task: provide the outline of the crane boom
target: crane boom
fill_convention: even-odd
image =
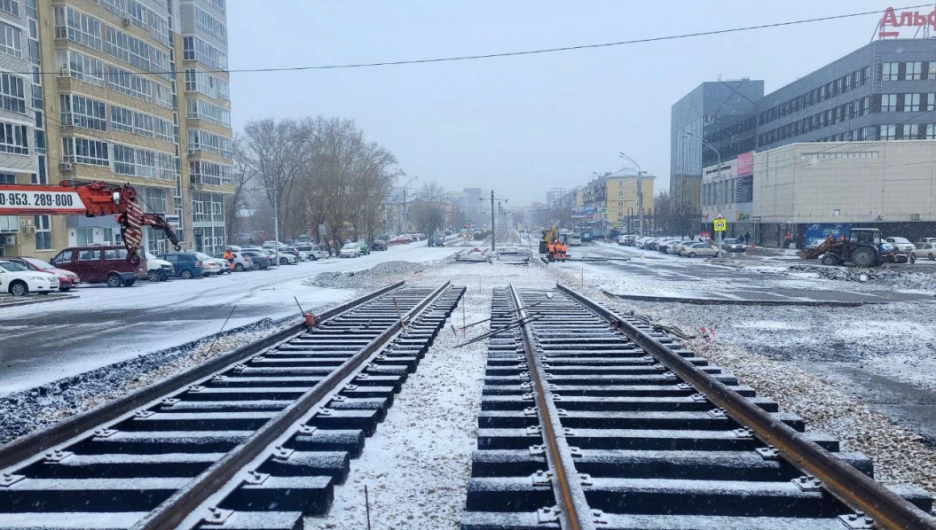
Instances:
[[[140,259],[137,252],[142,241],[142,226],[148,225],[163,230],[177,252],[181,249],[177,236],[172,228],[161,215],[143,212],[138,203],[136,190],[128,184],[118,186],[102,182],[82,183],[63,181],[60,186],[34,185],[20,184],[0,185],[0,215],[84,215],[88,217],[115,215],[117,221],[121,226],[122,239],[128,252],[128,261],[135,265]]]

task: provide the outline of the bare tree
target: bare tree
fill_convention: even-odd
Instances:
[[[236,134],[233,141],[233,164],[232,173],[234,185],[234,191],[225,204],[225,231],[229,241],[234,241],[242,225],[242,220],[239,215],[240,211],[247,206],[247,188],[255,175],[251,169],[251,162],[244,150],[244,139],[242,135]]]
[[[432,234],[443,228],[445,221],[445,208],[447,201],[447,194],[442,186],[434,182],[428,182],[422,187],[415,200],[408,206],[408,217],[418,231],[427,234]]]

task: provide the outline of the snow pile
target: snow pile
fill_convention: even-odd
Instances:
[[[216,356],[276,332],[296,322],[298,317],[290,317],[275,321],[266,319],[172,348],[143,355],[26,390],[6,395],[0,399],[0,444],[50,426],[79,413],[84,412],[182,371]]]
[[[936,291],[936,275],[906,271],[855,268],[847,267],[826,267],[811,265],[794,265],[789,267],[790,271],[814,274],[823,279],[853,282],[864,282],[873,281],[886,282],[890,288],[904,290],[913,290]]]
[[[392,282],[406,279],[422,272],[432,266],[425,263],[414,263],[403,261],[389,261],[380,263],[369,269],[345,272],[324,272],[302,282],[304,286],[344,289],[368,289],[380,287]]]

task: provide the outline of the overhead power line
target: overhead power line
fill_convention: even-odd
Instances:
[[[415,59],[360,63],[346,63],[284,67],[225,69],[216,69],[202,70],[210,73],[261,73],[365,68],[453,62],[546,54],[553,53],[615,47],[646,43],[694,38],[814,23],[873,15],[881,15],[880,10],[851,13],[772,23],[715,30],[610,42],[494,53]],[[895,11],[933,7],[931,3],[894,8]],[[156,74],[169,74],[174,75],[178,73],[174,71],[153,71],[145,73]],[[57,72],[40,72],[47,76]],[[23,75],[30,75],[34,72],[22,72]]]

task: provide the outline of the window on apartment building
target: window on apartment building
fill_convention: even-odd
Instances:
[[[922,62],[917,61],[915,62],[909,62],[905,63],[905,73],[904,80],[918,80],[923,79],[923,73]]]
[[[863,116],[869,113],[870,109],[870,96],[866,96],[858,100],[858,116]]]
[[[880,125],[880,131],[879,138],[882,140],[894,140],[897,138],[896,129],[896,125],[890,124],[892,125]]]
[[[27,127],[22,125],[0,122],[0,152],[28,155],[29,153],[28,144]]]
[[[927,124],[925,127],[924,139],[936,139],[936,125],[932,124]]]
[[[112,105],[111,108],[111,125],[116,130],[133,133],[133,112],[132,110]]]
[[[25,81],[23,78],[6,73],[0,74],[0,106],[5,110],[25,114],[26,112]]]
[[[67,75],[86,82],[97,85],[102,87],[106,85],[105,78],[104,62],[73,51],[59,50],[57,53],[57,61],[60,75]]]
[[[227,40],[226,28],[224,23],[212,16],[207,12],[195,6],[196,22],[196,27],[206,33],[223,42]]]
[[[882,64],[881,81],[895,81],[899,80],[899,62],[886,62]]]
[[[903,133],[902,138],[905,140],[919,139],[919,124],[903,124]]]
[[[61,112],[61,124],[64,126],[72,126],[101,131],[107,131],[106,108],[106,103],[82,96],[65,94],[60,96]]]
[[[17,0],[0,0],[0,10],[1,10],[10,14],[17,17],[19,16],[19,6]]]
[[[68,162],[100,166],[109,166],[108,145],[106,142],[92,140],[84,138],[68,137],[63,137],[63,157],[64,161]]]
[[[97,19],[69,7],[58,6],[54,7],[55,39],[67,39],[98,51],[103,51],[101,22]]]
[[[34,215],[34,222],[36,229],[35,240],[36,250],[52,250],[52,238],[50,216],[48,215]]]
[[[881,94],[881,112],[896,112],[897,110],[898,94]]]
[[[22,58],[22,31],[13,26],[0,21],[0,52],[19,58]]]

